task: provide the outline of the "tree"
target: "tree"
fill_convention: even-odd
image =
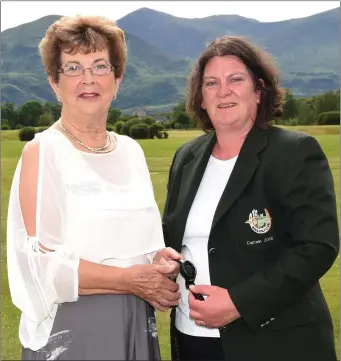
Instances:
[[[108,119],[108,123],[111,124],[115,124],[118,120],[121,114],[121,113],[120,109],[116,108],[110,108],[109,110]]]
[[[185,112],[179,112],[174,119],[175,123],[176,123],[180,124],[182,128],[187,129],[191,127],[191,120]]]
[[[54,122],[55,122],[60,119],[61,115],[61,111],[62,107],[61,104],[53,104],[51,108],[51,114]]]
[[[338,110],[340,109],[339,94],[332,92],[334,91],[330,91],[326,93],[319,96],[318,97],[316,101],[316,110],[317,114],[323,113],[326,112]]]
[[[185,112],[185,100],[181,100],[173,109],[173,119],[175,120],[180,114]]]
[[[298,106],[298,120],[299,124],[305,125],[314,124],[316,123],[316,113],[312,104],[307,102],[304,98],[303,100],[301,100]]]
[[[17,111],[14,106],[14,103],[3,103],[1,106],[1,119],[7,119],[8,124],[11,129],[15,129],[18,123],[18,116]]]
[[[43,111],[44,113],[48,113],[52,114],[53,105],[55,105],[51,102],[47,101],[45,101],[43,105]]]
[[[336,102],[336,110],[340,111],[340,90],[338,90],[335,92]]]
[[[296,101],[293,94],[290,89],[286,89],[285,98],[285,102],[283,108],[283,114],[282,118],[288,120],[286,119],[295,118],[297,115],[298,111]]]
[[[39,118],[38,125],[41,126],[47,126],[52,125],[54,121],[53,120],[51,113],[43,113]]]
[[[18,113],[19,123],[24,125],[25,126],[38,126],[39,124],[39,120],[40,116],[44,113],[44,108],[42,104],[38,101],[26,101],[20,108],[19,106]]]

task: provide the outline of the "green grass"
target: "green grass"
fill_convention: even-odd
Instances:
[[[2,306],[2,342],[1,346],[2,352],[2,359],[9,360],[15,360],[20,359],[20,347],[18,339],[18,330],[19,312],[12,305],[9,294],[6,267],[5,239],[6,229],[6,218],[10,186],[15,168],[24,143],[17,140],[17,131],[2,131],[1,136],[1,170],[2,177],[1,200],[2,209],[1,228],[2,242],[1,246],[2,276],[2,292],[1,296]],[[169,131],[169,139],[140,140],[139,142],[144,150],[154,186],[156,199],[161,212],[163,212],[169,166],[176,149],[185,142],[202,133],[198,131]],[[296,127],[296,129],[305,131],[315,136],[320,143],[328,158],[333,173],[339,211],[340,190],[338,185],[340,184],[340,126],[330,126],[328,127]],[[335,330],[335,340],[339,358],[340,322],[339,313],[339,291],[340,275],[339,258],[323,278],[321,283],[331,311]],[[168,329],[169,319],[169,312],[164,313],[158,313],[157,321],[162,355],[163,360],[170,360],[170,346]]]

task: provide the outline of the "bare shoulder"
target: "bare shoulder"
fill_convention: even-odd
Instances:
[[[38,138],[34,138],[34,139],[26,143],[26,144],[23,149],[22,154],[23,163],[30,163],[39,159],[40,141],[40,139]]]
[[[52,155],[61,143],[60,142],[61,137],[59,136],[57,131],[50,128],[35,135],[35,138],[28,142],[26,144],[23,149],[22,154],[23,161],[27,160],[30,161],[34,159],[38,159],[41,150],[44,149],[44,153],[48,153],[50,159]]]

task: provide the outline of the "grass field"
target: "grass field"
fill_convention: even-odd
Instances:
[[[1,245],[2,285],[1,301],[2,301],[1,346],[2,360],[20,360],[20,346],[18,340],[18,328],[19,312],[12,306],[9,294],[6,267],[5,245],[6,241],[6,218],[10,185],[15,167],[24,144],[17,140],[17,131],[1,131],[1,172],[2,176],[1,197],[2,214],[1,219],[1,229],[2,241]],[[143,140],[139,141],[145,152],[153,183],[156,197],[161,213],[164,207],[166,185],[169,167],[175,151],[181,144],[202,133],[198,131],[169,131],[169,139]],[[295,127],[295,129],[306,131],[317,138],[328,157],[334,178],[339,212],[340,186],[340,126],[330,126],[328,127]],[[340,273],[339,266],[340,262],[338,257],[337,261],[323,278],[321,283],[331,311],[335,329],[335,336],[337,351],[339,358],[340,330],[339,293]],[[168,331],[169,313],[159,313],[157,321],[163,360],[170,360],[170,352]]]

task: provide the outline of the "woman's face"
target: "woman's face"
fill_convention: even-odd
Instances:
[[[208,61],[204,71],[202,90],[202,108],[206,110],[214,127],[217,131],[220,129],[229,129],[242,130],[252,127],[256,118],[257,110],[257,105],[260,101],[260,92],[255,90],[254,82],[251,75],[244,64],[236,56],[216,56]]]
[[[57,97],[63,103],[63,110],[72,113],[87,115],[101,116],[108,112],[112,101],[119,88],[121,78],[116,78],[113,71],[106,75],[93,75],[89,69],[86,69],[84,73],[78,76],[68,76],[60,72],[58,84],[50,78],[50,83]],[[61,67],[65,70],[72,74],[82,68],[95,68],[99,71],[110,64],[108,49],[87,54],[77,53],[73,55],[61,52]]]

